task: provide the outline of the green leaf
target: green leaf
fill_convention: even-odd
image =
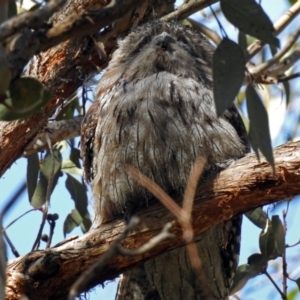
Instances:
[[[9,121],[30,116],[41,108],[51,99],[51,95],[47,89],[38,81],[32,78],[27,77],[23,77],[18,79],[11,84],[9,90],[10,94],[10,98],[5,99],[4,104],[0,104],[0,120]]]
[[[80,160],[81,156],[80,151],[78,148],[72,147],[71,146],[70,159],[73,163],[74,162],[75,165],[80,169],[81,169]]]
[[[214,84],[213,88],[214,96],[215,103],[218,116],[222,115],[223,112],[231,105],[238,93],[243,81],[245,74],[245,63],[246,63],[244,54],[241,48],[237,44],[230,40],[226,38],[224,38],[215,51],[213,57],[213,80]]]
[[[262,209],[262,208],[259,207],[255,209],[247,212],[245,214],[246,216],[253,224],[262,229],[264,229],[266,225],[268,218],[266,214]]]
[[[65,238],[67,234],[73,231],[73,229],[77,227],[79,225],[73,220],[75,219],[73,219],[71,214],[68,214],[64,222],[63,229],[63,233]]]
[[[274,36],[275,30],[271,21],[260,5],[253,0],[221,0],[221,9],[228,21],[245,33],[253,36],[263,41],[263,42],[271,44],[279,48],[280,44],[279,40]]]
[[[28,196],[29,200],[31,199],[33,195],[37,185],[38,177],[40,168],[39,167],[39,157],[37,153],[27,156],[27,174],[26,172],[27,180],[27,184]]]
[[[83,176],[83,170],[77,167],[73,161],[69,160],[64,160],[62,163],[62,171],[66,173],[77,175]]]
[[[298,295],[299,295],[299,291],[297,287],[296,289],[291,290],[288,294],[287,297],[288,300],[296,300]]]
[[[260,257],[261,258],[256,260],[255,262],[252,258],[252,264],[246,264],[240,265],[237,269],[233,279],[233,282],[231,286],[229,295],[231,295],[237,292],[243,288],[246,284],[248,280],[256,276],[261,274],[262,266],[262,262],[266,261]],[[250,258],[250,262],[252,257],[248,257],[248,262]],[[255,254],[251,256],[259,255],[261,254]]]
[[[277,258],[280,254],[278,251],[276,243],[273,228],[272,223],[273,222],[268,220],[265,228],[261,233],[259,239],[259,244],[260,250],[265,259],[269,260]]]
[[[267,220],[267,222],[265,228],[261,233],[259,239],[259,244],[260,250],[263,256],[268,259],[274,251],[273,249],[274,245],[274,237],[272,229],[271,221]]]
[[[248,85],[246,89],[247,107],[250,123],[250,128],[249,132],[251,145],[259,158],[258,153],[259,148],[263,154],[266,158],[268,162],[272,165],[274,172],[274,160],[272,148],[269,128],[269,124],[268,115],[266,110],[259,96],[253,86]]]
[[[289,2],[292,6],[293,5],[299,0],[289,0]]]
[[[246,50],[248,45],[247,41],[247,37],[245,33],[239,30],[238,37],[238,43],[241,48],[241,49]]]
[[[17,8],[16,1],[14,0],[9,0],[8,3],[8,18],[10,18],[16,15],[17,15]]]
[[[54,148],[58,149],[61,153],[65,152],[68,148],[68,144],[66,140],[61,140],[63,141],[57,142],[54,146]]]
[[[92,222],[89,214],[87,213],[89,212],[87,212],[81,224],[80,225],[82,232],[85,233],[91,228]]]
[[[253,274],[261,274],[265,272],[268,266],[268,262],[264,256],[262,254],[258,253],[254,253],[248,257],[248,264],[253,267]]]
[[[290,83],[287,81],[283,81],[282,83],[285,91],[286,99],[286,108],[289,105],[290,101]]]
[[[70,194],[72,198],[75,202],[75,206],[78,212],[81,216],[83,219],[87,212],[87,203],[88,205],[87,197],[87,193],[85,185],[81,182],[80,182],[72,176],[68,174],[67,173],[66,186],[66,187]],[[82,222],[78,223],[79,224]]]
[[[60,151],[57,149],[53,149],[53,155],[48,151],[41,166],[41,168],[39,180],[31,200],[31,205],[35,208],[40,208],[46,201],[47,192],[49,181],[50,179],[54,179],[52,181],[51,193],[52,193],[58,181],[60,174],[61,167],[62,161],[62,157]]]
[[[274,215],[276,216],[272,216],[272,221],[271,219],[274,235],[274,237],[277,249],[279,254],[282,255],[285,251],[285,245],[286,247],[285,238],[285,232],[283,224],[278,215]]]

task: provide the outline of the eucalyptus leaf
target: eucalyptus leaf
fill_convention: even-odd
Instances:
[[[245,33],[239,30],[238,37],[238,43],[240,47],[244,50],[246,50],[248,45],[247,41],[247,37]]]
[[[257,262],[258,263],[248,264],[239,265],[234,276],[229,295],[232,295],[240,290],[245,286],[248,281],[248,280],[261,274],[261,270],[262,270],[259,266],[258,268],[259,263]],[[260,264],[262,261],[264,260],[260,260]]]
[[[280,43],[278,39],[274,36],[275,30],[273,24],[268,16],[264,11],[260,5],[254,0],[221,0],[221,9],[228,21],[245,33],[253,36],[263,41],[263,42],[271,44],[279,48]]]
[[[87,212],[84,217],[82,223],[80,225],[82,232],[85,233],[91,228],[92,222],[89,214],[87,213],[89,212]]]
[[[218,116],[222,115],[223,112],[231,105],[238,93],[243,81],[245,74],[245,66],[246,60],[242,49],[234,42],[229,39],[224,38],[215,51],[213,57],[213,80],[214,84],[213,88],[214,96],[215,103]]]
[[[27,187],[29,201],[31,199],[33,195],[37,185],[38,177],[40,168],[39,167],[39,157],[37,153],[34,153],[34,154],[27,156],[27,171],[26,175],[27,179]]]
[[[287,81],[283,81],[282,83],[285,91],[286,99],[286,106],[288,106],[290,102],[290,83]]]
[[[267,214],[262,210],[263,209],[259,207],[255,209],[247,212],[245,214],[246,216],[253,224],[262,229],[264,229],[266,225],[268,219]]]
[[[280,255],[284,254],[285,250],[286,243],[285,242],[285,232],[283,224],[278,215],[274,215],[273,217],[272,215],[272,224],[276,245],[278,252]]]
[[[274,234],[272,221],[267,220],[266,228],[261,232],[259,239],[259,244],[260,250],[265,259],[270,260],[270,259],[274,259],[281,255],[277,249],[277,245],[275,239],[275,234]]]
[[[85,215],[87,211],[87,203],[88,205],[87,197],[87,193],[85,185],[81,182],[76,179],[72,176],[68,174],[67,173],[66,186],[66,187],[75,203],[75,206],[78,212],[81,215],[82,219]]]
[[[9,86],[10,97],[4,100],[4,104],[0,104],[0,120],[9,121],[30,116],[44,106],[51,98],[51,94],[40,82],[33,78],[27,77],[23,77],[16,80]]]
[[[267,259],[269,259],[272,255],[273,254],[275,245],[274,240],[274,234],[273,234],[271,221],[267,220],[267,222],[265,228],[261,233],[259,239],[259,244],[260,250],[263,256]]]
[[[79,175],[82,176],[83,174],[83,170],[77,167],[73,161],[69,160],[64,160],[62,163],[62,171],[69,174]]]
[[[63,227],[63,233],[65,238],[67,234],[73,231],[73,229],[77,227],[78,225],[74,220],[71,215],[72,214],[68,214],[64,222]]]
[[[8,3],[8,18],[10,18],[16,15],[17,15],[17,8],[16,1],[14,0],[9,0]]]
[[[80,160],[81,156],[80,151],[78,148],[72,147],[71,146],[70,159],[73,163],[74,162],[75,165],[80,169],[81,169]]]
[[[46,202],[48,186],[49,184],[49,180],[52,179],[51,193],[52,193],[58,181],[60,174],[61,167],[62,161],[62,157],[60,151],[54,148],[52,154],[48,151],[42,163],[41,168],[39,179],[35,190],[33,195],[31,199],[31,205],[35,208],[39,208]]]
[[[249,133],[251,145],[256,153],[258,154],[258,149],[261,150],[262,154],[266,157],[267,161],[272,165],[274,172],[274,160],[271,142],[271,138],[270,134],[269,125],[268,115],[266,110],[259,96],[256,91],[252,85],[248,85],[246,89],[247,106],[248,114],[250,122],[250,128]]]

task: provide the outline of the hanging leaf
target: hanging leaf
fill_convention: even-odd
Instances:
[[[87,212],[81,224],[80,225],[82,232],[85,233],[91,228],[92,222],[89,214],[87,213],[89,212]]]
[[[87,211],[87,203],[88,205],[87,197],[87,193],[85,185],[81,182],[76,179],[72,176],[68,174],[67,173],[66,186],[66,187],[75,203],[75,206],[78,212],[81,216],[83,219]]]
[[[251,145],[259,158],[258,149],[260,149],[263,154],[266,158],[268,162],[272,165],[274,171],[275,171],[274,166],[274,160],[272,148],[271,141],[268,116],[267,112],[259,96],[252,85],[248,85],[246,89],[247,107],[250,123],[250,128],[249,133]]]
[[[31,200],[31,205],[35,208],[40,208],[46,201],[47,192],[49,181],[52,178],[52,182],[51,193],[52,193],[58,181],[60,174],[61,167],[62,161],[62,157],[60,151],[57,149],[53,149],[53,155],[48,151],[45,157],[41,166],[40,175],[39,180]]]
[[[281,255],[278,250],[277,248],[277,244],[276,244],[272,221],[268,220],[265,228],[261,233],[259,239],[259,244],[260,250],[265,259],[270,260],[270,259],[274,259]]]
[[[254,0],[221,0],[221,9],[228,21],[245,33],[253,36],[261,40],[266,43],[271,44],[279,48],[280,44],[279,40],[274,36],[275,30],[271,21],[260,5]]]
[[[241,48],[237,44],[230,40],[226,38],[224,38],[215,51],[213,57],[213,80],[214,84],[213,88],[214,96],[215,103],[218,116],[222,115],[223,112],[231,105],[238,93],[243,81],[245,74],[245,63],[246,63],[244,54]]]
[[[16,15],[17,15],[17,8],[16,1],[14,0],[9,0],[8,3],[8,18],[10,18]]]
[[[290,83],[287,81],[283,81],[282,83],[285,91],[286,99],[286,108],[289,105],[290,101]]]
[[[71,174],[82,176],[83,176],[83,170],[77,167],[73,161],[69,160],[64,160],[62,163],[62,171],[66,173]]]
[[[248,259],[248,264],[239,265],[234,276],[232,285],[231,286],[229,295],[232,295],[242,289],[246,284],[248,280],[259,275],[265,270],[267,266],[267,262],[264,257],[260,254],[252,254]]]
[[[68,148],[68,144],[66,140],[62,140],[62,141],[56,143],[54,147],[60,151],[61,153],[65,152]]]
[[[80,151],[78,148],[72,147],[71,146],[70,159],[73,163],[74,161],[74,163],[77,167],[81,169],[80,160],[81,156]]]
[[[266,225],[268,219],[267,214],[262,210],[263,209],[259,207],[255,209],[247,212],[245,214],[248,219],[255,225],[260,228],[263,229],[267,226]]]
[[[265,228],[261,233],[259,239],[259,244],[260,250],[263,256],[267,259],[269,259],[273,253],[274,251],[274,234],[273,234],[271,221],[268,220]]]
[[[23,77],[18,79],[11,84],[9,88],[10,98],[4,100],[4,104],[0,104],[0,120],[9,121],[30,116],[41,108],[51,99],[51,95],[47,89],[38,81],[35,79],[27,77]]]
[[[277,249],[279,254],[282,255],[285,251],[285,245],[286,247],[285,238],[285,232],[283,224],[278,215],[274,215],[276,216],[272,216],[272,224],[276,246]]]
[[[245,33],[239,30],[238,35],[238,43],[241,48],[241,49],[246,50],[248,45],[247,41],[247,37]]]
[[[27,185],[28,197],[29,201],[30,201],[33,195],[37,185],[38,177],[40,168],[39,167],[39,158],[37,153],[34,153],[34,154],[27,156],[27,170],[26,174],[27,178]]]
[[[64,222],[63,227],[63,233],[65,238],[66,236],[66,235],[73,231],[78,225],[72,217],[72,215],[70,214],[68,214]]]

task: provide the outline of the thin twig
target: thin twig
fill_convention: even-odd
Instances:
[[[12,221],[6,226],[3,228],[3,232],[5,231],[17,221],[30,212],[35,211],[37,210],[35,209],[31,209],[22,214],[18,217],[16,218]]]
[[[276,283],[273,279],[269,274],[267,271],[262,272],[265,274],[274,286],[281,296],[281,297],[283,300],[287,300],[287,298],[282,292]]]
[[[15,16],[9,19],[5,22],[0,25],[0,41],[2,41],[6,38],[14,34],[20,30],[26,28],[39,28],[47,23],[45,21],[49,19],[49,17],[53,15],[53,13],[57,11],[65,4],[66,0],[52,0],[47,3],[47,6],[43,6],[39,9],[31,12],[26,12]]]
[[[190,18],[187,18],[189,23],[191,23],[194,29],[195,29],[202,33],[212,41],[216,44],[214,45],[218,45],[220,44],[222,40],[221,38],[216,31],[213,30],[201,23],[194,20]]]
[[[135,256],[143,254],[154,248],[163,241],[169,239],[171,239],[175,237],[175,235],[170,233],[169,230],[171,229],[172,225],[171,223],[167,223],[159,234],[150,239],[147,243],[136,249],[131,249],[123,248],[120,243],[117,245],[119,254],[127,256]]]
[[[188,17],[194,13],[207,7],[219,1],[215,0],[193,0],[183,4],[176,10],[161,18],[161,19],[165,21],[178,20],[183,20],[183,19]]]
[[[172,212],[177,219],[182,221],[181,209],[179,205],[173,201],[173,199],[165,192],[159,186],[146,176],[144,175],[135,168],[132,166],[127,165],[126,170],[131,177],[132,177],[138,182],[145,188],[152,193],[155,198],[159,199],[166,208],[171,212]]]
[[[7,231],[3,231],[3,237],[4,237],[12,252],[15,256],[15,257],[19,257],[20,255],[14,246],[12,242],[8,236],[6,232]]]
[[[283,31],[293,20],[300,12],[300,1],[297,1],[278,21],[274,23],[275,33],[277,35]],[[265,44],[261,41],[258,40],[248,46],[247,51],[248,55],[247,56],[247,60],[249,60],[260,51]]]
[[[288,276],[287,269],[286,250],[286,247],[284,247],[284,251],[282,254],[282,265],[283,289],[283,294],[286,295],[287,295],[287,280]],[[289,202],[290,204],[289,200],[287,203],[287,207],[286,212],[284,209],[282,212],[283,219],[283,223],[285,234],[286,236],[287,228],[287,224],[286,219],[289,207]]]
[[[295,43],[298,38],[300,35],[300,28],[298,28],[295,33],[290,36],[285,46],[279,51],[269,60],[259,65],[259,66],[248,69],[254,79],[258,78],[264,73],[272,66],[279,61],[279,59],[287,53]]]
[[[50,230],[49,235],[47,241],[46,248],[49,248],[51,245],[52,240],[54,232],[54,231],[56,224],[55,220],[48,220],[49,226],[50,226]]]

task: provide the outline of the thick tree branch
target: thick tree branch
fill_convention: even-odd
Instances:
[[[30,144],[26,148],[23,155],[28,155],[44,150],[48,149],[48,144],[47,139],[51,140],[51,146],[58,142],[64,140],[71,139],[80,135],[80,129],[83,116],[77,116],[70,119],[58,121],[50,122],[41,130]]]
[[[300,153],[300,142],[290,142],[274,150],[276,173],[273,177],[272,167],[265,161],[258,163],[254,154],[250,154],[222,172],[217,178],[208,180],[198,186],[193,212],[192,224],[196,236],[222,220],[226,220],[237,214],[242,213],[259,206],[282,200],[300,194]],[[9,263],[7,271],[7,290],[6,299],[11,300],[16,299],[24,293],[30,300],[41,299],[65,299],[72,283],[102,255],[124,230],[126,226],[123,221],[116,221],[103,225],[98,229],[87,233],[83,236],[66,241],[50,249],[34,252],[14,260]],[[138,213],[142,222],[138,229],[130,234],[122,243],[123,248],[137,248],[143,245],[152,237],[158,234],[167,222],[172,222],[171,232],[176,235],[176,239],[164,242],[143,255],[134,257],[118,256],[108,262],[103,271],[98,273],[90,287],[106,280],[114,278],[119,274],[141,262],[165,251],[183,245],[181,227],[176,218],[158,203],[156,203]]]
[[[2,41],[6,38],[14,34],[25,27],[32,28],[39,28],[45,24],[45,20],[49,19],[53,13],[57,11],[65,4],[66,0],[51,0],[46,6],[42,7],[38,10],[17,15],[8,20],[0,25],[0,41]]]

